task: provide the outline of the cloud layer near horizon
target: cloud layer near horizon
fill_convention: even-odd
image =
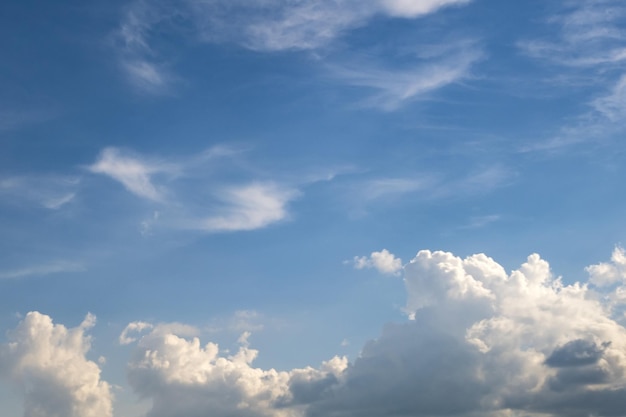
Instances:
[[[258,351],[249,347],[249,331],[241,335],[239,350],[232,355],[210,342],[202,345],[196,328],[178,324],[130,323],[119,338],[122,344],[136,343],[128,365],[128,380],[134,393],[153,402],[147,417],[202,416],[212,413],[234,417],[347,416],[421,416],[444,415],[467,416],[616,416],[626,408],[626,335],[623,294],[626,290],[623,249],[617,247],[610,262],[589,266],[590,282],[566,285],[551,273],[549,264],[535,253],[518,269],[507,275],[503,267],[482,253],[462,259],[448,252],[422,250],[403,268],[407,297],[406,311],[410,321],[386,325],[380,337],[367,343],[353,362],[337,356],[317,367],[281,371],[253,367]],[[25,416],[110,416],[112,398],[108,384],[100,380],[98,365],[85,359],[90,339],[83,333],[96,322],[91,315],[78,327],[70,330],[39,313],[29,313],[10,336],[10,343],[2,346],[1,367],[4,376],[25,387]],[[397,259],[393,254],[382,250],[389,259]]]

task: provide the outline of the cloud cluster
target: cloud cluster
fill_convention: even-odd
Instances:
[[[253,367],[252,363],[259,352],[248,347],[247,332],[240,338],[241,347],[234,355],[224,356],[216,344],[210,342],[203,346],[197,337],[183,337],[172,327],[156,326],[139,340],[128,368],[129,382],[134,391],[141,396],[152,400],[152,408],[148,413],[148,417],[175,417],[183,415],[188,417],[211,415],[258,417],[284,417],[301,415],[297,407],[293,406],[294,398],[300,399],[307,394],[295,387],[295,395],[290,387],[302,384],[306,390],[320,381],[328,379],[336,380],[347,364],[347,359],[336,358],[324,364],[320,370],[309,368],[288,371],[265,370]]]
[[[9,343],[0,347],[0,373],[20,387],[24,396],[24,417],[111,417],[113,396],[109,384],[100,379],[100,366],[84,357],[90,348],[90,337],[84,333],[95,324],[95,317],[89,314],[78,327],[69,329],[60,324],[53,324],[51,317],[35,312],[29,312],[15,330],[9,333]]]
[[[618,416],[626,406],[626,332],[614,298],[624,284],[624,251],[617,248],[611,262],[590,266],[591,283],[564,284],[560,277],[554,277],[547,262],[534,254],[518,269],[509,274],[492,259],[483,254],[461,258],[446,252],[422,250],[403,268],[407,293],[407,313],[412,319],[405,324],[388,324],[378,339],[368,342],[354,362],[348,364],[344,358],[335,358],[317,369],[309,368],[281,372],[252,368],[251,363],[258,353],[248,347],[247,334],[241,339],[243,345],[235,355],[224,357],[213,343],[202,346],[197,338],[186,338],[155,329],[139,341],[129,371],[134,391],[154,400],[149,416],[200,415],[210,409],[232,416],[430,416],[434,415],[479,416]],[[359,260],[356,265],[387,265],[396,258],[386,250]],[[611,287],[607,294],[594,284]]]
[[[626,257],[622,248],[616,248],[610,261],[589,266],[590,282],[566,284],[552,274],[549,264],[537,254],[530,255],[520,268],[510,273],[484,253],[461,258],[449,252],[422,250],[403,268],[407,297],[406,312],[411,320],[385,326],[380,337],[365,344],[359,356],[352,362],[338,356],[315,368],[281,370],[256,368],[253,363],[259,352],[249,346],[250,331],[242,333],[238,350],[232,354],[213,343],[200,344],[199,329],[178,323],[153,325],[145,322],[131,322],[120,336],[120,344],[135,344],[128,365],[128,379],[133,392],[152,403],[146,417],[202,416],[212,414],[236,417],[464,416],[468,417],[539,416],[579,417],[621,415],[626,407],[626,334],[624,308],[626,301]],[[0,363],[3,374],[24,387],[26,416],[111,416],[111,393],[108,385],[100,379],[98,365],[85,359],[90,339],[83,333],[95,322],[91,315],[77,328],[69,330],[38,313],[29,313],[3,346]],[[396,258],[386,250],[362,259],[362,264],[385,266],[397,271]]]
[[[482,254],[462,259],[450,253],[421,251],[404,268],[407,297],[407,313],[414,319],[405,325],[389,325],[380,338],[367,344],[359,357],[347,370],[342,383],[333,388],[333,395],[323,396],[311,404],[308,414],[329,416],[376,415],[510,415],[515,412],[531,415],[584,416],[593,415],[619,415],[626,405],[626,331],[617,310],[611,307],[611,298],[590,289],[588,284],[577,283],[566,285],[551,274],[549,264],[534,253],[518,270],[509,274],[492,259]],[[621,251],[617,250],[611,263],[601,264],[589,268],[594,282],[613,282],[618,270],[623,267]]]

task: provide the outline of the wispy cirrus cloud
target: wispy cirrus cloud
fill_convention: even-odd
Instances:
[[[0,178],[0,196],[5,197],[4,202],[8,204],[34,204],[50,210],[58,210],[72,202],[76,197],[81,180],[81,178],[77,176],[45,175],[25,175],[21,176],[12,176]]]
[[[514,182],[517,172],[500,164],[495,164],[470,171],[456,176],[444,175],[437,173],[417,173],[413,175],[388,178],[373,178],[360,181],[354,180],[349,182],[350,196],[351,203],[364,204],[371,204],[390,201],[392,199],[407,198],[412,195],[427,201],[446,199],[463,198],[487,194],[500,188],[508,186]]]
[[[9,270],[0,271],[0,280],[23,279],[33,277],[45,276],[54,274],[69,273],[81,272],[86,270],[85,266],[82,263],[59,260],[51,262],[35,265]]]
[[[623,132],[626,128],[623,116],[626,112],[625,92],[626,38],[626,7],[621,1],[609,0],[602,1],[590,0],[579,0],[563,5],[562,12],[551,17],[546,23],[553,29],[552,36],[541,39],[528,39],[518,43],[520,50],[528,56],[549,67],[557,74],[554,78],[561,87],[570,87],[568,80],[572,80],[571,85],[586,87],[591,92],[586,102],[588,109],[560,128],[551,138],[522,146],[522,151],[556,151],[576,144],[592,142],[598,143]]]
[[[154,184],[153,180],[153,176],[160,173],[168,173],[173,174],[177,169],[176,165],[155,161],[151,161],[145,158],[125,152],[117,148],[105,148],[100,154],[96,162],[86,168],[93,173],[106,175],[119,182],[129,191],[140,197],[155,201],[162,201],[165,197],[165,193],[164,189]]]
[[[233,1],[219,0],[204,1],[180,0],[167,1],[151,0],[136,0],[125,7],[118,29],[112,34],[120,65],[133,85],[139,90],[150,93],[160,93],[168,91],[176,77],[168,69],[167,59],[159,51],[159,37],[165,32],[207,43],[235,43],[245,48],[261,52],[286,51],[311,51],[326,47],[349,30],[362,26],[375,17],[414,19],[436,12],[442,8],[467,4],[471,0],[435,0],[417,1],[395,0],[378,0],[364,3],[356,0],[341,1],[323,0],[313,2],[301,0],[291,1],[283,0]],[[383,87],[380,77],[385,75],[376,69],[359,75],[353,73],[354,85],[363,85],[388,91],[401,89],[401,93],[396,91],[392,96],[413,96],[421,91],[430,90],[450,82],[449,78],[458,78],[452,68],[437,67],[432,70],[440,73],[438,78],[435,74],[418,74],[411,72],[395,74],[396,78],[409,78],[394,87],[388,83]],[[422,82],[415,81],[417,74]]]
[[[386,111],[393,111],[405,104],[426,95],[431,92],[461,81],[470,78],[472,65],[479,61],[483,56],[479,49],[465,42],[461,42],[458,47],[442,56],[418,58],[412,68],[406,69],[399,69],[383,68],[373,63],[354,63],[343,66],[335,65],[329,67],[332,76],[346,84],[362,87],[375,92],[362,102],[366,106],[380,108]]]

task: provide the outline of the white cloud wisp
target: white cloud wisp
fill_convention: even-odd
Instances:
[[[96,162],[88,167],[91,172],[108,176],[122,184],[127,190],[140,197],[155,201],[161,201],[165,198],[163,190],[154,185],[152,179],[153,174],[172,171],[173,167],[147,161],[135,156],[125,154],[120,150],[116,148],[105,148],[101,153]]]

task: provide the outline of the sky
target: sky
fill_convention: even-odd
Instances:
[[[0,3],[0,330],[0,400],[3,417],[28,417],[562,417],[623,416],[626,409],[626,226],[626,144],[626,4],[619,0],[179,0],[7,1]]]

